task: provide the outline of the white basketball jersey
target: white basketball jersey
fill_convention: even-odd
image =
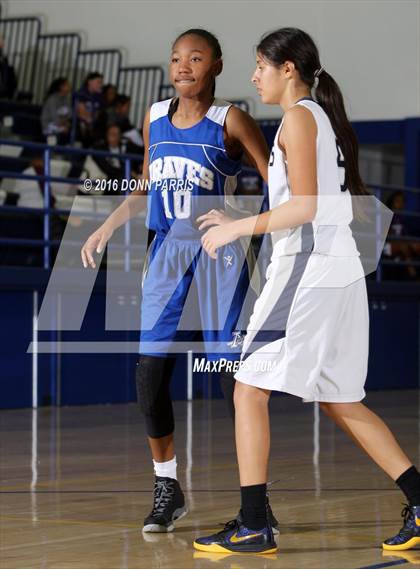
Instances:
[[[296,104],[304,106],[312,112],[317,126],[317,187],[318,195],[316,216],[312,222],[294,228],[272,232],[273,250],[273,257],[308,252],[337,256],[355,256],[359,254],[349,225],[353,218],[352,197],[348,189],[344,185],[345,175],[344,160],[329,118],[320,105],[310,98],[300,99]],[[278,145],[279,134],[283,124],[283,119],[276,134],[270,157],[268,173],[269,183],[269,201],[270,210],[289,200],[291,192],[288,180],[287,163],[281,150]]]

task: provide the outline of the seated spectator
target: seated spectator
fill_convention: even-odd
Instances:
[[[131,102],[131,98],[126,95],[118,95],[113,106],[108,110],[108,124],[112,123],[116,124],[120,127],[122,134],[134,128],[129,119],[129,115]]]
[[[139,131],[134,126],[130,121],[129,116],[130,110],[131,98],[126,95],[118,95],[113,106],[103,110],[98,118],[96,125],[96,131],[99,138],[104,139],[107,127],[110,125],[115,125],[119,126],[123,137],[129,140],[138,147],[143,147],[143,141]]]
[[[77,127],[76,138],[80,140],[85,148],[91,146],[94,142],[94,124],[100,112],[104,106],[102,91],[103,77],[100,73],[95,72],[88,74],[82,87],[75,95],[75,111],[77,119]]]
[[[70,133],[72,109],[71,108],[71,87],[69,82],[66,77],[61,77],[54,80],[51,84],[47,92],[41,115],[42,131],[45,136],[56,135],[58,144],[64,144],[68,142]]]
[[[122,139],[121,130],[118,125],[108,125],[106,133],[105,141],[96,145],[94,149],[109,152],[116,156],[92,156],[95,163],[108,179],[114,179],[121,181],[125,176],[125,164],[119,155],[125,153],[134,154],[138,154],[142,153],[142,148],[130,142]],[[140,170],[140,159],[139,162],[131,163],[131,177],[137,177]],[[115,193],[112,189],[109,193]]]
[[[109,121],[119,125],[121,129],[123,137],[128,140],[136,146],[141,147],[144,151],[144,143],[140,132],[130,121],[129,117],[131,102],[131,98],[125,95],[119,95],[114,106],[109,115]]]
[[[116,86],[112,84],[107,84],[103,87],[102,91],[103,99],[105,108],[108,108],[114,105],[116,99],[118,94],[118,91]]]
[[[384,248],[385,255],[392,260],[408,262],[420,259],[420,250],[419,243],[415,241],[393,239],[392,237],[416,236],[416,232],[409,216],[404,215],[405,205],[405,196],[403,191],[395,191],[389,197],[386,204],[394,213],[386,242]],[[386,271],[387,277],[401,280],[418,280],[419,276],[418,271],[416,266],[408,264],[399,266],[391,267]]]
[[[4,39],[0,36],[0,98],[12,99],[15,93],[17,86],[17,80],[15,72],[13,66],[9,64],[7,57],[4,54]]]

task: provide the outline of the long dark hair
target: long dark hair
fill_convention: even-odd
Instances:
[[[219,41],[215,35],[208,31],[204,29],[200,28],[191,28],[180,34],[175,40],[172,45],[172,49],[174,49],[177,42],[182,38],[186,36],[193,35],[197,36],[205,40],[211,49],[212,49],[214,60],[222,59],[222,52],[221,47]],[[216,82],[214,79],[212,94],[215,95]]]
[[[345,185],[353,195],[369,195],[360,175],[358,161],[358,142],[354,131],[348,119],[345,109],[343,96],[339,87],[331,75],[322,69],[318,50],[312,38],[305,32],[296,28],[281,28],[262,37],[256,51],[277,68],[286,61],[293,62],[301,79],[311,90],[318,78],[318,84],[315,90],[316,99],[328,116],[344,157],[345,167]]]
[[[46,93],[45,98],[46,99],[52,95],[58,93],[63,85],[69,81],[66,77],[58,77],[52,81]]]

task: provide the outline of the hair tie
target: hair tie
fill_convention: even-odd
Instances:
[[[324,71],[324,68],[321,66],[319,69],[315,70],[314,75],[314,82],[311,89],[311,95],[314,100],[318,100],[316,98],[316,93],[319,83],[319,78],[320,74]]]

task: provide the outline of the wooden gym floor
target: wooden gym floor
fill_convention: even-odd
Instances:
[[[142,520],[151,508],[152,471],[142,420],[135,404],[54,409],[1,411],[0,417],[0,568],[5,569],[267,569],[273,568],[350,569],[390,567],[420,563],[420,551],[384,555],[380,547],[381,541],[401,528],[400,510],[403,497],[373,463],[313,405],[288,396],[272,399],[272,421],[271,504],[280,524],[279,553],[271,556],[208,555],[194,551],[191,544],[195,536],[209,533],[238,513],[239,497],[232,428],[223,401],[178,402],[175,406],[177,422],[176,436],[179,478],[186,494],[190,511],[172,534],[143,536],[140,530]],[[419,391],[371,392],[365,401],[388,422],[415,463],[419,464]]]

